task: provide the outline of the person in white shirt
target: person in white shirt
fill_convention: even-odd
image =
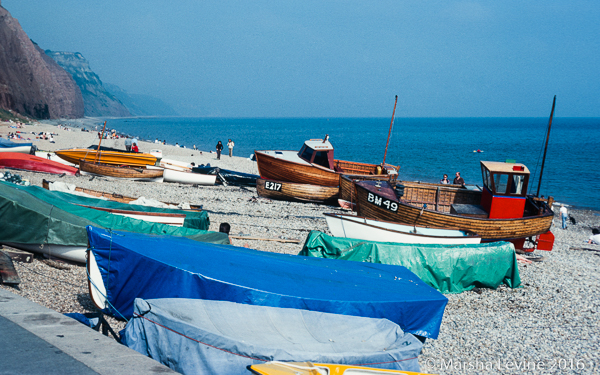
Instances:
[[[562,229],[566,229],[567,227],[567,226],[566,222],[568,217],[568,213],[567,208],[563,205],[565,204],[561,204],[560,212],[562,221]]]
[[[595,244],[600,245],[600,230],[596,228],[593,228],[592,230],[592,234],[594,235],[590,236],[590,237],[588,241],[589,244]]]
[[[229,151],[229,157],[232,157],[232,151],[234,146],[234,142],[230,139],[229,139],[227,144]]]

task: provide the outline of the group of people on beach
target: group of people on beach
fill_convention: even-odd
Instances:
[[[216,146],[217,158],[217,160],[220,160],[221,153],[224,147],[221,141],[219,140]],[[232,157],[232,152],[234,145],[234,141],[233,143],[232,139],[228,139],[228,143],[227,144],[229,151],[229,157]]]
[[[452,184],[464,185],[465,183],[464,179],[461,177],[460,172],[456,172],[456,176],[453,181]],[[447,174],[444,174],[442,179],[440,181],[441,184],[450,184],[450,181]]]

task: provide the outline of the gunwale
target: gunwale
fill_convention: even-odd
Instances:
[[[302,184],[283,181],[278,181],[269,179],[259,178],[256,181],[256,186],[258,195],[265,198],[290,201],[315,203],[335,205],[337,201],[339,192],[338,187],[332,187],[308,184]],[[281,191],[275,191],[266,189],[265,184],[266,182],[281,183]]]
[[[546,204],[542,202],[543,213],[538,215],[507,219],[469,217],[436,211],[426,208],[417,207],[406,203],[396,198],[391,185],[384,181],[381,187],[377,188],[372,181],[362,181],[355,183],[357,194],[357,212],[359,216],[409,224],[410,225],[416,224],[422,226],[429,225],[439,227],[451,227],[474,232],[485,240],[512,240],[525,238],[541,234],[550,230],[554,213]],[[368,202],[367,197],[369,192],[386,198],[398,205],[397,212],[392,212]],[[390,198],[390,194],[394,194],[394,198]]]

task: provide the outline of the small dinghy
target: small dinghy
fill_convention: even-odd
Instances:
[[[386,369],[419,371],[418,357],[423,345],[415,336],[405,332],[396,324],[388,320],[318,312],[298,309],[250,305],[224,301],[180,298],[152,299],[144,300],[136,297],[133,317],[126,326],[124,340],[125,345],[183,374],[211,374],[248,375],[247,366],[261,364],[267,361],[304,361],[332,363],[349,365],[358,364]]]
[[[448,229],[432,228],[416,226],[365,218],[347,214],[329,213],[325,213],[327,224],[331,233],[336,237],[360,239],[369,241],[392,242],[414,244],[477,244],[481,242],[481,237],[467,231]]]
[[[88,226],[88,264],[90,296],[94,304],[106,313],[128,319],[133,316],[134,298],[184,298],[227,301],[255,305],[303,309],[331,313],[387,319],[397,324],[406,332],[425,337],[437,338],[447,298],[426,284],[404,267],[313,258],[266,252],[239,247],[202,243],[179,237],[112,231]]]
[[[28,154],[12,152],[2,152],[0,155],[0,167],[8,168],[31,171],[42,172],[56,174],[61,174],[76,175],[80,172],[77,168],[65,165],[65,164]]]
[[[88,162],[84,160],[79,160],[80,170],[82,174],[90,174],[108,177],[133,180],[138,181],[144,181],[163,182],[163,169],[159,167],[155,167],[147,165],[145,166],[118,166],[106,164],[99,164]]]

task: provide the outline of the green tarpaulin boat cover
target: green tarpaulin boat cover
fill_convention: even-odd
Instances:
[[[88,246],[86,226],[91,225],[108,229],[153,234],[180,236],[199,241],[221,244],[230,244],[227,234],[144,221],[80,206],[43,194],[45,190],[38,187],[30,186],[26,187],[0,181],[0,241],[27,244],[51,244],[71,246]]]
[[[134,205],[108,200],[101,199],[56,191],[50,191],[38,186],[31,186],[28,191],[41,199],[48,202],[53,203],[59,199],[73,204],[112,209],[129,210],[141,212],[153,212],[164,213],[185,214],[186,216],[183,225],[185,227],[204,230],[208,230],[210,223],[208,218],[208,214],[204,211],[185,211],[177,209],[162,208],[140,205]]]
[[[459,293],[478,287],[497,288],[502,282],[513,289],[521,285],[514,246],[508,242],[497,242],[480,244],[456,245],[416,244],[407,244],[376,242],[354,239],[333,237],[318,231],[311,231],[299,255],[374,263],[379,263],[404,266],[414,273],[426,283],[443,293]]]

